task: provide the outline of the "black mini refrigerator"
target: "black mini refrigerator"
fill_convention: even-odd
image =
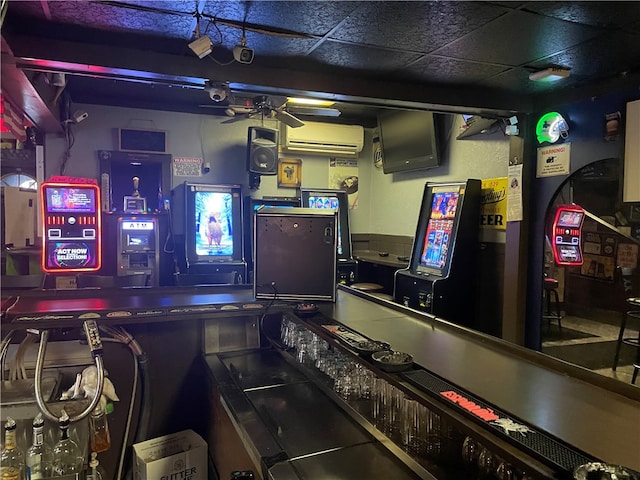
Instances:
[[[307,208],[283,208],[266,206],[258,209],[254,216],[254,283],[254,294],[256,298],[273,298],[285,300],[316,301],[336,301],[337,209],[322,210]]]

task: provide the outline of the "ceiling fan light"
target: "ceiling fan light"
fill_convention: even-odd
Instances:
[[[201,59],[208,55],[212,52],[212,44],[211,40],[208,36],[204,35],[189,43],[188,45],[191,50]]]
[[[542,70],[530,73],[529,78],[531,81],[546,82],[552,82],[560,80],[569,76],[571,72],[567,69],[551,67]]]
[[[303,105],[323,107],[329,107],[335,104],[335,102],[330,100],[314,99],[298,97],[287,97],[287,103],[292,104],[299,105]]]

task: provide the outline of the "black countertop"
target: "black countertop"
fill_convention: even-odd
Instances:
[[[349,287],[341,287],[336,304],[322,304],[320,309],[323,314],[370,338],[389,342],[393,349],[412,354],[416,364],[479,398],[605,462],[623,465],[640,471],[640,388],[623,383],[566,363],[543,354],[421,314],[399,309],[396,305],[360,292],[346,292]]]

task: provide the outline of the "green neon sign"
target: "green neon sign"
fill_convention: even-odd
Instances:
[[[568,127],[566,122],[562,115],[557,112],[548,112],[540,117],[536,126],[536,136],[539,143],[547,142],[550,143],[556,143],[560,138],[564,139],[568,137]]]

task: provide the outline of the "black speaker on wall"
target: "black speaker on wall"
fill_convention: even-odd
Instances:
[[[277,175],[278,145],[278,130],[261,127],[248,127],[248,134],[247,155],[248,171],[254,173],[262,175]]]

